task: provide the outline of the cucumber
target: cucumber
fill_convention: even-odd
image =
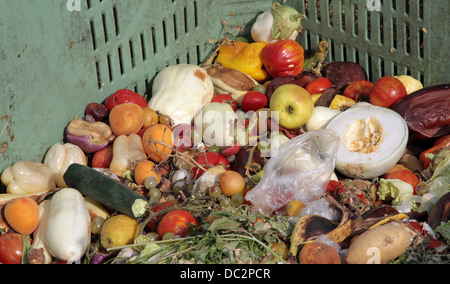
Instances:
[[[89,167],[79,164],[74,163],[69,166],[63,177],[68,187],[76,189],[86,196],[88,196],[96,200],[102,204],[130,217],[134,218],[138,218],[144,215],[146,211],[147,199],[127,186]]]

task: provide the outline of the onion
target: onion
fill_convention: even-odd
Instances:
[[[305,126],[307,132],[308,131],[317,130],[325,126],[332,119],[336,116],[341,113],[341,111],[327,107],[323,106],[316,106],[314,109],[313,115],[312,116],[308,121]]]
[[[356,106],[338,115],[330,121],[326,127],[328,129],[332,129],[338,132],[341,138],[336,163],[336,169],[343,174],[352,178],[358,178],[369,179],[380,176],[385,173],[395,165],[401,158],[406,148],[409,134],[407,125],[404,119],[397,113],[391,109],[365,104],[357,104]]]

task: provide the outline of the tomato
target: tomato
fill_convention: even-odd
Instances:
[[[248,91],[244,96],[242,101],[242,105],[245,112],[252,111],[256,111],[266,106],[268,102],[268,99],[266,95],[260,92],[256,91]]]
[[[21,234],[15,233],[8,233],[0,235],[0,263],[5,264],[21,264],[22,260],[23,246],[23,238]]]
[[[109,112],[116,106],[125,103],[134,103],[142,107],[148,107],[148,104],[145,98],[139,94],[136,93],[132,91],[125,89],[121,89],[116,92],[108,97],[105,101],[105,105]]]
[[[219,94],[214,96],[211,102],[227,103],[230,104],[234,111],[235,111],[237,106],[236,102],[230,94]]]
[[[224,166],[225,170],[229,170],[230,169],[230,165],[228,161],[223,155],[213,152],[207,152],[202,154],[195,158],[195,161],[203,167],[203,168],[208,169],[215,166],[220,165]],[[195,178],[199,178],[204,172],[204,170],[199,168],[200,167],[195,167],[191,170]]]
[[[305,86],[305,88],[311,95],[316,94],[321,94],[326,90],[331,87],[333,87],[333,85],[329,79],[324,77],[320,78],[319,78],[312,81]]]
[[[290,39],[286,39],[267,44],[264,48],[261,53],[262,62],[268,73],[274,78],[282,76],[297,76],[303,70],[305,54],[303,47],[295,41]]]
[[[166,202],[159,203],[153,206],[150,210],[152,213],[156,213],[162,210],[175,205],[175,202],[173,201],[164,201]],[[159,215],[158,215],[150,220],[147,224],[147,228],[153,232],[156,227],[157,222],[162,218],[163,214]]]
[[[198,226],[198,222],[192,215],[189,211],[181,209],[175,209],[165,214],[160,220],[157,228],[157,232],[161,239],[166,233],[170,232],[180,236],[185,237],[187,233],[189,223]]]

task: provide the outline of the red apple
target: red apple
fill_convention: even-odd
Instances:
[[[343,93],[344,96],[352,99],[358,102],[363,100],[367,100],[368,99],[370,94],[374,87],[374,85],[372,82],[364,80],[357,80],[359,81],[354,81],[348,85],[345,89]]]
[[[396,102],[403,98],[407,96],[407,92],[405,87],[401,81],[394,77],[386,76],[379,79],[376,83],[369,96],[370,103],[374,105],[389,108]]]

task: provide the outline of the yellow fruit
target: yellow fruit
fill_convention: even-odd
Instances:
[[[296,200],[290,201],[286,209],[286,215],[289,216],[298,216],[299,213],[301,209],[305,207],[305,204],[300,201]]]
[[[350,98],[337,94],[339,95],[336,95],[330,104],[329,108],[338,110],[343,111],[344,111],[352,106],[356,103],[356,101]]]
[[[101,236],[101,244],[105,249],[132,244],[134,240],[139,234],[140,226],[136,219],[134,219],[125,215],[116,215],[108,219],[107,219],[102,228],[100,238]]]

